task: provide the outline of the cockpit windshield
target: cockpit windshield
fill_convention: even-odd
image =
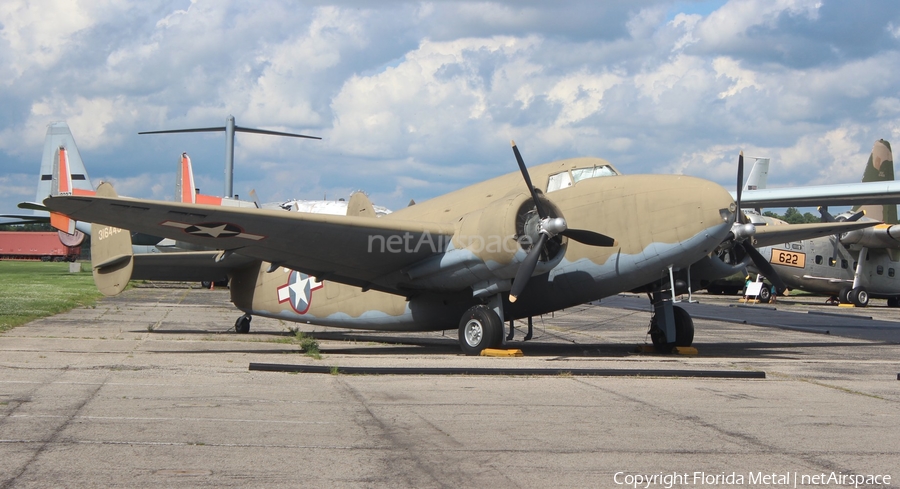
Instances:
[[[585,179],[599,177],[614,176],[619,174],[609,165],[601,165],[587,168],[572,169],[571,172],[567,171],[554,174],[549,177],[547,192],[552,192],[561,189],[571,187],[573,184]]]

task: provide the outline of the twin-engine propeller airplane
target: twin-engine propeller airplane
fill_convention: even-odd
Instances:
[[[514,142],[513,148],[521,173],[497,177],[376,218],[369,202],[358,201],[346,216],[300,213],[118,198],[110,184],[101,184],[95,196],[54,196],[44,201],[47,207],[76,219],[113,226],[98,230],[93,245],[95,282],[109,296],[125,289],[134,265],[128,234],[119,227],[222,250],[214,260],[228,269],[232,302],[245,313],[235,324],[237,332],[248,332],[252,315],[337,327],[391,331],[437,331],[457,328],[462,350],[470,356],[503,343],[504,320],[534,316],[595,300],[624,291],[647,291],[654,308],[650,336],[658,347],[690,346],[694,336],[691,316],[671,302],[676,277],[698,261],[717,261],[712,253],[724,243],[752,250],[746,225],[734,220],[739,207],[722,186],[704,179],[678,175],[621,175],[609,162],[598,158],[576,158],[547,163],[527,170]],[[858,223],[805,224],[804,232],[822,235],[865,226]],[[755,231],[755,241],[768,236],[769,244],[791,240],[777,234],[797,231],[784,227]]]

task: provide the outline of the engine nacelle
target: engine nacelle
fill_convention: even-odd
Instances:
[[[467,250],[473,254],[499,279],[510,279],[515,277],[519,265],[539,239],[540,227],[540,219],[535,210],[531,194],[524,192],[504,196],[484,208],[470,213],[461,218],[452,241],[454,248]],[[540,274],[548,271],[559,263],[564,255],[566,240],[563,236],[555,236],[547,241],[546,251],[539,261],[535,273]],[[562,217],[558,209],[548,200],[541,196],[541,204],[551,218]],[[552,219],[546,224],[551,234],[558,219]]]
[[[525,256],[520,240],[525,241],[528,236],[517,229],[521,210],[532,202],[529,194],[525,193],[510,195],[493,202],[486,207],[465,215],[459,221],[456,232],[452,239],[453,248],[464,249],[472,253],[497,276],[503,278],[514,278],[517,265]],[[512,273],[502,273],[506,268],[512,268]]]
[[[846,246],[877,248],[895,248],[900,240],[900,225],[881,224],[872,227],[850,231],[842,234],[839,241]]]

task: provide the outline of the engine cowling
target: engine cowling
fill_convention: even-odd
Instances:
[[[456,233],[453,237],[452,242],[455,248],[468,250],[480,259],[496,278],[509,279],[515,277],[518,266],[538,240],[540,231],[539,220],[531,197],[528,193],[522,192],[504,197],[477,211],[467,214],[460,219]],[[548,241],[535,273],[544,273],[560,262],[565,253],[566,237],[556,236]],[[551,217],[562,217],[560,211],[547,199],[541,198],[542,204]]]

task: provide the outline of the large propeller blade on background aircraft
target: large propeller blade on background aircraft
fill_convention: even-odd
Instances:
[[[551,218],[542,205],[536,190],[533,185],[523,159],[514,141],[510,142],[519,167],[530,193],[540,220],[540,235],[538,240],[529,252],[517,271],[509,296],[510,302],[515,302],[520,294],[524,291],[528,281],[536,268],[540,256],[548,240],[558,235],[562,235],[574,240],[590,246],[611,247],[616,245],[616,239],[593,231],[581,229],[568,229],[566,220],[562,217]]]
[[[741,209],[741,196],[743,185],[743,173],[744,159],[742,150],[739,155],[737,174],[736,203],[735,223],[732,233],[732,239],[735,244],[739,244],[749,257],[760,273],[769,279],[780,293],[788,288],[769,262],[753,246],[750,241],[755,231],[752,224],[741,224],[746,220]]]
[[[866,214],[864,210],[858,211],[845,219],[843,218],[836,218],[828,212],[827,207],[822,206],[818,208],[821,216],[821,222],[833,222],[844,221],[853,222],[857,221]]]

